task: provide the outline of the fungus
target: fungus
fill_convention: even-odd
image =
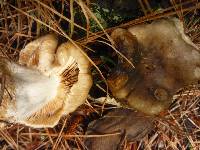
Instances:
[[[5,80],[5,89],[2,98],[2,102],[0,108],[0,120],[11,123],[19,123],[38,128],[39,127],[52,127],[56,125],[61,117],[62,116],[74,111],[77,107],[84,103],[92,84],[92,80],[89,68],[90,64],[87,58],[82,54],[81,49],[74,46],[71,42],[64,43],[58,46],[58,41],[55,35],[49,34],[39,38],[34,41],[27,44],[25,48],[20,51],[19,64],[9,61],[5,59],[1,59],[0,64],[0,71]]]
[[[115,108],[117,109],[113,109],[109,112],[103,117],[90,123],[87,130],[86,134],[89,135],[98,135],[98,137],[94,137],[86,138],[84,142],[86,147],[90,150],[110,150],[123,149],[119,147],[122,147],[126,139],[129,142],[134,142],[132,141],[140,140],[153,129],[153,118],[149,116],[145,116],[144,114],[136,112],[136,111],[129,109],[119,108]],[[108,134],[114,134],[112,135],[102,136],[101,138],[101,135],[105,135]]]
[[[154,21],[150,24],[137,25],[127,29],[118,29],[114,30],[111,36],[118,50],[128,58],[135,66],[135,69],[119,56],[117,67],[112,72],[108,80],[109,87],[114,97],[116,97],[122,104],[150,115],[156,115],[168,108],[172,101],[174,95],[178,89],[191,84],[197,84],[200,79],[200,53],[198,48],[189,38],[184,32],[183,24],[177,18],[171,18],[167,19],[163,19]]]

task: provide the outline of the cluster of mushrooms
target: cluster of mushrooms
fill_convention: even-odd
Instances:
[[[138,140],[145,136],[152,128],[155,116],[168,109],[177,90],[187,85],[196,84],[200,81],[200,52],[197,46],[185,35],[182,22],[176,18],[166,18],[147,24],[137,25],[127,29],[117,29],[112,32],[111,37],[114,42],[115,46],[130,62],[127,62],[120,54],[118,57],[118,65],[113,70],[107,80],[109,89],[116,100],[120,102],[122,108],[113,109],[105,116],[89,124],[86,134],[105,134],[120,131],[118,136],[108,138],[90,138],[86,139],[85,143],[88,149],[116,149],[120,147],[125,136],[130,141]],[[0,59],[1,97],[0,116],[1,126],[5,126],[5,122],[14,123],[19,123],[34,127],[54,127],[58,122],[61,117],[75,111],[77,107],[84,103],[87,98],[90,89],[92,85],[92,77],[90,71],[91,66],[89,61],[80,46],[75,45],[69,42],[58,45],[58,41],[56,36],[52,34],[48,34],[28,44],[20,53],[19,62],[15,63],[3,58]]]

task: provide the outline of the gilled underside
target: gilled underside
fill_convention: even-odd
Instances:
[[[0,115],[2,119],[7,122],[20,123],[34,127],[52,127],[57,124],[62,115],[65,115],[75,110],[79,106],[84,103],[92,83],[89,67],[89,62],[80,51],[80,50],[70,43],[65,43],[57,47],[57,38],[53,35],[49,34],[30,43],[21,51],[19,61],[20,65],[7,61],[6,66],[9,70],[10,78],[12,82],[6,82],[6,86],[10,87],[14,84],[14,88],[10,91],[14,92],[13,99],[6,98],[5,91],[3,95]]]

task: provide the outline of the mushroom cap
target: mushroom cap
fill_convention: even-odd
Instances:
[[[181,21],[175,18],[168,18],[155,21],[149,24],[137,25],[130,28],[128,30],[124,29],[116,29],[111,35],[118,49],[128,58],[132,58],[131,60],[135,67],[135,69],[121,63],[127,63],[125,62],[120,62],[117,69],[113,73],[114,77],[111,76],[107,83],[110,84],[112,94],[122,102],[130,107],[151,115],[156,115],[168,108],[172,101],[174,95],[178,89],[191,84],[197,84],[200,79],[200,53],[199,49],[190,39],[186,34],[185,36],[183,25]],[[139,51],[137,49],[136,45],[138,45]],[[115,83],[119,83],[116,87]],[[129,35],[132,34],[134,38]]]
[[[5,82],[8,87],[14,86],[13,90],[13,100],[6,98],[6,94],[4,94],[2,105],[2,115],[0,111],[1,118],[7,122],[20,123],[33,127],[52,127],[56,125],[61,117],[62,116],[74,111],[77,107],[84,103],[87,97],[89,91],[92,85],[92,78],[90,72],[90,64],[84,53],[80,47],[76,46],[69,42],[67,42],[58,46],[58,41],[56,36],[52,34],[48,34],[33,41],[27,44],[25,48],[20,51],[19,64],[6,61],[7,66],[11,75],[10,76],[11,83]]]
[[[99,135],[99,137],[92,137],[86,138],[84,143],[86,147],[90,150],[111,150],[120,149],[120,148],[124,143],[125,139],[129,142],[133,142],[141,140],[144,136],[145,136],[152,130],[153,126],[154,119],[152,117],[146,116],[143,114],[133,110],[124,108],[116,108],[111,110],[106,114],[106,115],[99,119],[91,122],[88,126],[88,128],[86,134],[91,136],[92,135]],[[116,132],[120,134],[106,136],[102,136],[101,138],[101,135],[108,134],[115,134]]]

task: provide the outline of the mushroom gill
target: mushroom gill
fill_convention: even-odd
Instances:
[[[156,20],[149,24],[137,25],[127,29],[118,29],[114,30],[111,36],[118,50],[123,54],[134,64],[135,68],[131,67],[128,63],[119,56],[118,64],[109,77],[108,82],[112,94],[123,104],[129,107],[133,108],[150,115],[156,115],[168,108],[172,101],[173,96],[179,88],[192,84],[197,84],[200,79],[200,53],[198,47],[191,41],[187,35],[185,35],[183,25],[181,21],[175,18]]]
[[[58,46],[58,41],[56,36],[52,34],[47,35],[39,38],[34,41],[27,44],[25,48],[20,51],[19,64],[9,61],[5,59],[1,59],[0,63],[1,75],[5,77],[5,87],[7,90],[2,95],[2,102],[0,108],[0,120],[13,123],[21,123],[33,127],[52,127],[56,125],[61,117],[62,116],[74,111],[77,107],[84,103],[88,93],[92,84],[92,80],[89,68],[90,64],[87,58],[83,54],[80,47],[75,47],[71,42],[64,43]]]

